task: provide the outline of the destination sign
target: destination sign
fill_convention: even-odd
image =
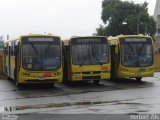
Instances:
[[[146,38],[125,38],[125,42],[146,42],[147,41]]]
[[[80,43],[93,42],[101,42],[101,39],[97,38],[98,39],[89,38],[87,39],[77,39],[77,42]]]
[[[28,41],[33,42],[43,42],[41,41],[46,42],[53,42],[54,40],[54,38],[50,38],[40,37],[30,37],[29,36]]]
[[[97,44],[103,44],[101,43],[106,44],[107,44],[107,39],[105,38],[80,38],[76,39],[72,39],[72,42],[70,43],[75,44],[86,44],[90,43]]]

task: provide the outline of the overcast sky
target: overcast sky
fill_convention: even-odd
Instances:
[[[11,38],[16,37],[19,35],[23,34],[34,33],[52,33],[57,35],[61,35],[66,37],[78,35],[80,36],[91,35],[95,32],[95,30],[102,22],[100,18],[101,16],[101,6],[102,0],[0,0],[0,35],[4,35],[9,34]],[[155,6],[156,0],[146,0],[148,2],[149,4],[149,11],[150,15],[153,15]],[[143,3],[145,0],[136,0],[132,0],[136,3]]]

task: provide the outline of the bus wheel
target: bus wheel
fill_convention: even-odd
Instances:
[[[93,84],[95,85],[99,85],[100,81],[101,80],[93,80]]]
[[[15,84],[18,88],[19,86],[19,82],[18,81],[20,80],[18,80],[16,68],[14,70],[14,76]]]
[[[48,83],[46,84],[50,87],[54,87],[55,85],[55,83]]]
[[[68,83],[69,85],[69,82],[67,78],[63,78],[62,83],[67,85]]]
[[[140,77],[136,78],[137,83],[138,82],[141,82],[142,81],[142,77]]]
[[[20,84],[18,78],[15,72],[15,83],[16,87],[21,88],[19,87],[23,87],[22,86],[21,82]]]
[[[21,85],[18,81],[16,77],[15,82],[16,87],[20,88],[21,86]]]

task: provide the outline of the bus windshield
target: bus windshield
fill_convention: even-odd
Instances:
[[[152,43],[151,39],[145,38],[124,38],[126,39],[121,39],[120,42],[121,44],[120,45],[121,55],[122,65],[130,67],[142,67],[151,66],[153,64]]]
[[[104,39],[100,38],[78,38],[80,39],[76,39],[72,40],[71,45],[72,60],[73,64],[82,66],[83,65],[95,65],[99,64],[100,65],[108,63],[108,51],[109,53],[108,48],[107,39],[103,38]]]
[[[22,38],[22,62],[23,68],[30,70],[36,71],[49,70],[54,70],[59,68],[60,66],[60,38],[56,37],[26,37]]]

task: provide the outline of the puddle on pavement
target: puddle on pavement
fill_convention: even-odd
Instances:
[[[135,112],[141,113],[145,113],[149,111],[150,110],[139,110]]]
[[[129,99],[131,100],[119,101],[84,101],[74,102],[58,103],[43,104],[33,105],[22,106],[8,107],[2,107],[0,108],[0,112],[8,112],[21,111],[35,109],[42,109],[57,108],[71,107],[74,106],[84,106],[99,105],[103,104],[110,103],[114,105],[126,104],[133,105],[143,105],[139,103],[128,103],[124,101],[130,101],[134,99]]]
[[[142,103],[128,103],[124,102],[122,103],[119,102],[114,104],[115,105],[142,105]]]
[[[5,111],[4,107],[0,107],[0,112],[4,112]]]

